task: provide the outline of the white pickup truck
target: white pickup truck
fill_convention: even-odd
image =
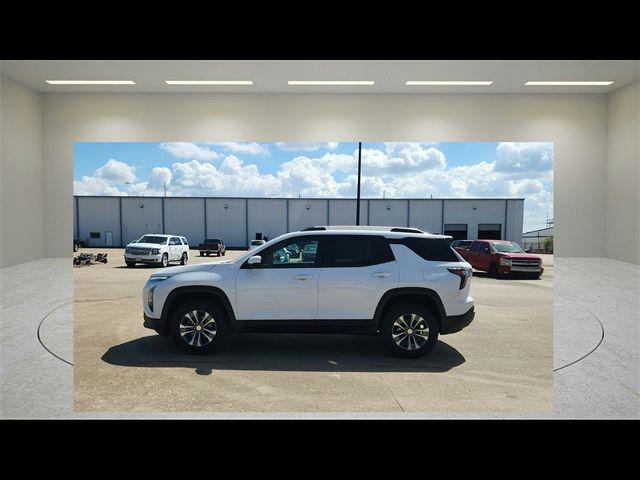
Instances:
[[[187,239],[181,236],[165,234],[147,234],[136,241],[132,242],[126,246],[124,257],[127,267],[133,268],[138,263],[150,263],[165,267],[171,262],[175,262],[179,261],[181,265],[186,265],[188,261],[189,247]]]

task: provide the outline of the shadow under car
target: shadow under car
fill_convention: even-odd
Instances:
[[[244,334],[232,337],[229,347],[219,352],[208,355],[192,355],[184,353],[171,339],[156,335],[148,336],[113,346],[102,356],[102,360],[112,365],[135,367],[174,368],[192,368],[199,374],[206,375],[218,370],[295,371],[324,372],[418,372],[441,373],[463,364],[466,360],[456,349],[439,340],[429,355],[415,359],[406,359],[395,357],[387,350],[382,337],[373,335],[275,334]]]

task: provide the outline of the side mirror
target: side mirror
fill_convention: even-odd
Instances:
[[[250,257],[247,263],[250,265],[261,264],[262,262],[262,258],[260,255],[257,255]]]
[[[526,248],[525,253],[530,253],[530,251],[531,250],[527,249]]]

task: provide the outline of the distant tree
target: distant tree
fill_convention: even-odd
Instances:
[[[553,253],[553,245],[554,241],[553,240],[553,236],[547,236],[543,241],[543,248],[546,254],[547,253]]]

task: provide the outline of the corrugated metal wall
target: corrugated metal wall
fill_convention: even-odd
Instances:
[[[123,236],[122,240],[125,245],[147,233],[163,233],[162,204],[162,198],[122,197],[122,228]],[[84,199],[79,199],[82,203]]]
[[[190,246],[196,246],[203,241],[205,237],[204,218],[204,200],[195,198],[164,198],[164,205],[165,233],[169,233],[187,237]]]
[[[89,247],[102,247],[107,246],[107,239],[109,235],[112,240],[112,246],[118,246],[120,243],[120,198],[116,197],[80,197],[78,204],[78,231],[79,239],[86,241]],[[89,238],[92,232],[99,234],[99,238]]]
[[[229,247],[244,247],[246,244],[247,234],[246,199],[229,199],[206,199],[207,238],[221,238]]]
[[[328,225],[351,225],[355,224],[356,214],[356,200],[346,199],[328,199],[329,207],[329,214]],[[368,225],[368,200],[361,200],[360,209],[360,221],[361,225]]]
[[[191,246],[197,246],[205,237],[222,238],[229,247],[245,248],[258,232],[271,239],[289,231],[294,231],[316,225],[355,225],[355,199],[318,199],[216,198],[98,197],[74,197],[74,237],[89,241],[89,246],[105,246],[105,232],[112,232],[113,246],[121,246],[120,229],[122,224],[122,246],[146,233],[171,233],[187,237]],[[361,225],[411,226],[433,233],[443,233],[443,224],[467,224],[468,239],[477,238],[478,224],[500,224],[503,238],[521,243],[522,235],[524,200],[520,199],[361,199]],[[101,232],[101,239],[89,239],[89,232]]]
[[[287,233],[287,222],[288,218],[287,211],[287,199],[248,199],[248,236],[247,245],[250,240],[255,238],[255,233],[262,233],[263,237],[268,237],[268,239],[272,239],[284,233]]]

